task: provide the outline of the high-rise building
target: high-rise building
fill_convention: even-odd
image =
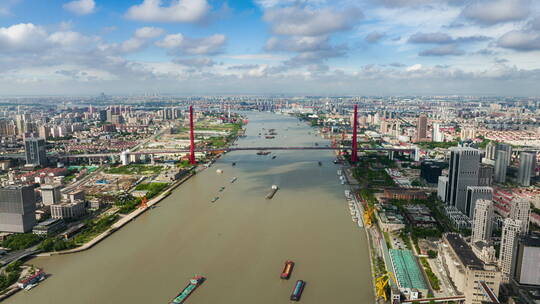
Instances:
[[[60,191],[62,187],[61,184],[57,184],[53,185],[43,185],[41,188],[42,203],[47,206],[50,205],[58,203],[61,201],[61,193]]]
[[[494,168],[493,166],[481,164],[480,166],[479,173],[479,178],[478,185],[481,186],[491,186],[493,182],[494,172]]]
[[[427,117],[425,114],[421,114],[418,119],[417,124],[417,141],[425,141],[427,138]]]
[[[499,183],[504,183],[506,180],[506,176],[508,164],[508,159],[507,152],[503,150],[500,150],[496,152],[495,170],[495,173],[494,180]]]
[[[519,197],[515,197],[511,202],[510,211],[510,218],[521,221],[521,228],[520,230],[522,234],[527,234],[529,229],[530,205],[530,201],[527,199]]]
[[[444,141],[444,137],[442,132],[440,130],[440,124],[438,123],[433,123],[432,128],[432,141],[437,142],[442,142]]]
[[[506,154],[507,158],[506,165],[509,166],[511,162],[512,152],[512,146],[508,144],[497,144],[496,147],[495,153],[497,156],[497,152],[500,151],[504,151],[508,154]]]
[[[471,242],[474,243],[480,241],[488,242],[491,240],[493,217],[494,210],[493,205],[493,201],[481,199],[476,201],[474,213],[473,217]]]
[[[515,263],[513,277],[518,284],[523,285],[539,287],[540,283],[540,235],[536,234],[532,235],[527,235],[522,237],[519,241],[515,259]]]
[[[468,147],[455,147],[450,149],[451,153],[449,167],[448,186],[446,190],[446,197],[445,202],[449,205],[454,206],[463,213],[466,213],[466,206],[467,186],[478,186],[478,178],[480,162],[480,155],[479,150]]]
[[[464,214],[468,216],[468,217],[472,219],[474,215],[475,210],[475,206],[478,200],[482,199],[491,201],[493,198],[493,190],[491,187],[479,186],[467,186],[466,206]]]
[[[29,164],[41,166],[46,166],[47,164],[46,147],[46,143],[44,139],[40,138],[26,138],[25,141],[25,145],[26,163]]]
[[[535,167],[536,157],[536,152],[527,152],[525,151],[520,153],[520,159],[518,175],[518,183],[523,186],[530,186],[531,175],[533,177],[533,171]]]
[[[13,232],[22,233],[31,231],[36,221],[35,215],[36,203],[34,191],[33,187],[27,186],[9,186],[0,188],[0,231],[7,232]]]
[[[440,200],[445,201],[446,199],[447,192],[449,183],[448,176],[440,176],[438,179],[437,195]]]
[[[489,142],[486,147],[486,151],[485,158],[491,160],[495,160],[496,154],[496,146],[493,142]]]
[[[99,113],[99,121],[103,122],[107,121],[108,113],[108,111],[106,110],[101,110],[97,113]]]
[[[521,221],[508,218],[503,223],[501,243],[499,255],[499,266],[505,282],[509,282],[508,281],[512,272],[513,259],[515,255],[517,247],[517,243],[519,238],[521,226]]]

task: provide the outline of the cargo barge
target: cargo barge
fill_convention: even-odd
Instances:
[[[277,185],[272,185],[271,190],[268,194],[267,193],[266,199],[272,199],[275,194],[278,190],[279,189]]]
[[[289,260],[285,262],[285,265],[283,270],[280,276],[281,279],[286,279],[287,281],[290,277],[292,273],[292,271],[294,267],[294,262]]]
[[[290,298],[291,301],[299,301],[303,292],[305,285],[305,281],[299,280],[296,283]]]
[[[184,303],[187,298],[206,280],[204,277],[200,276],[195,276],[190,280],[188,284],[169,304],[179,304]]]

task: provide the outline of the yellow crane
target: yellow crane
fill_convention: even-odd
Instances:
[[[377,299],[382,298],[386,301],[388,300],[388,296],[386,292],[386,287],[388,284],[391,278],[395,281],[396,281],[394,274],[392,272],[388,272],[376,278],[376,293]]]
[[[364,219],[364,223],[366,227],[371,227],[372,225],[372,217],[374,212],[374,208],[369,206],[368,205],[365,211],[364,212],[364,216],[363,214]]]

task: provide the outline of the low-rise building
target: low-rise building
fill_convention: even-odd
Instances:
[[[428,197],[425,191],[413,189],[393,188],[386,188],[384,191],[383,198],[388,200],[391,199],[413,200],[417,199],[422,200],[429,198]]]
[[[442,260],[444,267],[457,291],[465,296],[465,304],[481,304],[487,302],[491,302],[484,291],[482,285],[487,286],[491,291],[493,295],[498,296],[501,279],[501,274],[495,264],[487,264],[477,257],[471,248],[459,234],[448,233],[444,235],[440,250]]]
[[[85,214],[86,210],[85,209],[85,201],[76,201],[74,202],[64,202],[50,206],[51,208],[51,215],[53,218],[68,219],[73,218],[77,218]]]
[[[33,234],[44,235],[50,235],[63,230],[67,227],[66,226],[63,220],[59,218],[52,218],[37,224],[33,229],[32,232]]]

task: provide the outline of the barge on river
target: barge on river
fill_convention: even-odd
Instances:
[[[179,304],[184,303],[189,296],[206,280],[203,276],[195,276],[190,280],[188,284],[169,304]]]
[[[305,285],[305,281],[301,280],[298,280],[296,283],[290,298],[291,301],[299,301],[303,292]]]
[[[285,265],[283,270],[280,276],[281,279],[286,279],[287,281],[290,277],[294,266],[294,262],[289,260],[285,262]]]

